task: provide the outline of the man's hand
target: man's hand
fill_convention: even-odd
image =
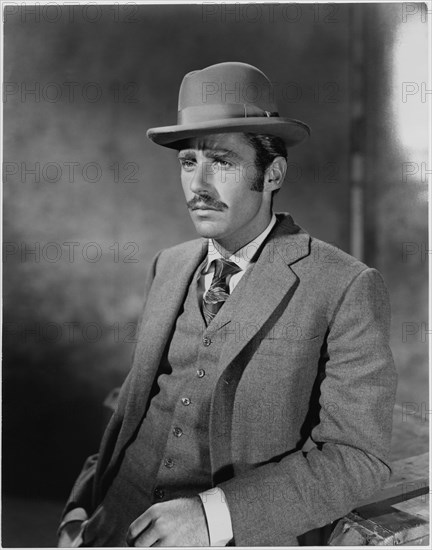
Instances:
[[[209,538],[204,509],[199,496],[192,498],[181,498],[153,505],[130,525],[126,540],[129,546],[143,547],[158,546],[210,546]]]

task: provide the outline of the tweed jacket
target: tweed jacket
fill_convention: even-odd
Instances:
[[[210,338],[224,337],[219,368],[220,376],[212,395],[208,432],[213,483],[224,490],[231,515],[235,544],[239,546],[276,545],[296,545],[301,534],[329,523],[349,512],[361,500],[369,496],[387,481],[390,471],[388,460],[396,380],[394,365],[388,343],[390,314],[388,295],[380,274],[344,252],[307,234],[286,214],[278,214],[278,223],[269,236],[233,309],[223,307],[205,333]],[[192,276],[206,252],[206,240],[198,239],[161,251],[153,261],[146,286],[145,300],[132,367],[120,392],[119,403],[104,434],[99,453],[88,459],[74,487],[64,512],[82,505],[90,515],[101,501],[116,472],[124,450],[142,420],[154,377]]]

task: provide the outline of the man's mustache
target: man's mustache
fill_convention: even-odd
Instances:
[[[209,195],[197,195],[187,202],[187,205],[190,210],[196,210],[204,205],[210,208],[221,211],[229,207],[223,202],[213,198]]]

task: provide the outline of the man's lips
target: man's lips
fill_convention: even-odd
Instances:
[[[209,196],[194,196],[191,200],[187,201],[187,207],[192,211],[196,210],[207,211],[222,211],[228,208],[228,205],[220,201]]]
[[[212,207],[204,204],[201,205],[199,204],[191,208],[191,210],[195,211],[196,210],[208,210],[217,211],[221,211],[221,209]]]
[[[211,206],[202,202],[203,203],[198,203],[193,205],[191,208],[191,210],[214,210],[219,212],[224,209],[220,208],[215,207],[217,206]]]

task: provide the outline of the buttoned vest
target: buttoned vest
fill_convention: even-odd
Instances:
[[[207,328],[199,307],[198,286],[199,268],[193,277],[170,339],[165,349],[150,396],[147,411],[134,439],[127,448],[117,474],[102,503],[93,514],[84,532],[84,545],[99,546],[126,546],[125,538],[130,524],[154,503],[181,497],[191,497],[212,487],[212,480],[209,447],[209,420],[211,396],[220,375],[218,368],[220,354],[225,340],[222,332],[218,330],[219,312]],[[233,309],[249,275],[249,268],[224,305],[225,314]]]

